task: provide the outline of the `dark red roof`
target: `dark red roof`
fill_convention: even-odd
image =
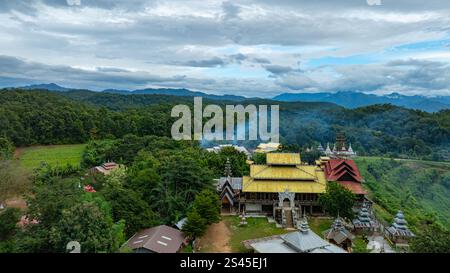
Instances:
[[[344,181],[355,182],[362,183],[363,179],[354,161],[350,159],[331,159],[326,162],[324,169],[326,177],[328,181]]]
[[[364,195],[367,194],[367,190],[366,192],[362,187],[361,183],[357,182],[347,181],[338,181],[336,182],[340,184],[343,186],[352,192],[352,193],[360,195],[360,194]]]

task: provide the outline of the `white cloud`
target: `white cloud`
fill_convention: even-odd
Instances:
[[[417,92],[436,93],[449,92],[447,82],[439,78],[436,72],[447,73],[442,66],[400,68],[386,65],[391,60],[411,58],[437,61],[448,65],[450,57],[445,48],[422,49],[391,53],[388,49],[401,45],[438,40],[450,40],[450,3],[445,0],[430,0],[425,3],[418,0],[383,0],[382,6],[368,6],[365,0],[336,1],[276,0],[251,0],[229,1],[199,0],[162,0],[158,1],[144,0],[117,1],[113,0],[24,0],[24,1],[0,1],[0,54],[22,58],[27,63],[38,63],[52,67],[86,67],[97,73],[114,73],[99,70],[121,70],[157,76],[161,79],[157,84],[206,89],[215,92],[235,91],[244,94],[256,94],[258,89],[267,96],[288,90],[306,91],[348,89],[375,92],[384,92],[390,87],[404,93]],[[358,66],[344,63],[338,66],[324,63],[321,67],[307,67],[310,60],[331,57],[350,58],[356,55],[367,55],[373,59]],[[97,84],[92,76],[89,81],[71,79],[70,83],[115,88],[118,81],[112,80],[109,87],[102,76]],[[436,75],[436,79],[428,78],[430,85],[405,79],[414,72],[423,75]],[[171,78],[178,75],[186,76],[183,80],[174,82]],[[31,72],[23,71],[34,81],[38,80]],[[128,84],[131,88],[136,85],[132,76]],[[57,81],[43,75],[42,81]],[[126,78],[121,78],[120,85],[127,86]],[[240,67],[234,73],[230,67]]]

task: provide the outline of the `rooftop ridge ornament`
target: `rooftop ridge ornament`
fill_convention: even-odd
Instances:
[[[225,165],[225,168],[224,173],[225,177],[232,177],[232,171],[231,164],[229,158],[230,157],[227,157]]]
[[[308,223],[307,219],[305,215],[303,215],[299,230],[303,233],[308,233],[310,229]]]

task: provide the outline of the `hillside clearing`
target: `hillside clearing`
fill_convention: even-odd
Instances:
[[[15,158],[18,159],[22,167],[26,169],[33,169],[40,166],[41,162],[45,162],[50,165],[55,166],[63,166],[69,164],[77,167],[80,163],[82,154],[86,144],[74,144],[72,145],[59,145],[39,146],[35,146],[23,148],[17,148],[15,154]]]

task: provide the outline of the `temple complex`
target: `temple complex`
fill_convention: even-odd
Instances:
[[[266,164],[256,164],[249,162],[250,171],[248,176],[238,177],[233,177],[230,163],[228,158],[225,165],[224,176],[217,180],[217,190],[220,195],[222,206],[222,213],[233,213],[251,215],[265,215],[271,217],[282,227],[293,228],[299,228],[300,219],[304,213],[311,215],[321,215],[325,212],[318,202],[319,194],[325,193],[327,183],[333,181],[342,185],[354,193],[360,201],[364,203],[366,191],[362,187],[363,179],[354,161],[350,159],[334,159],[327,157],[322,157],[313,165],[309,165],[301,161],[300,153],[283,153],[273,152],[266,154]]]
[[[240,197],[240,209],[248,213],[263,214],[271,216],[280,224],[285,227],[297,227],[303,210],[310,214],[322,214],[323,210],[318,203],[318,194],[326,192],[326,180],[324,172],[319,166],[307,165],[301,162],[300,154],[296,153],[268,153],[266,156],[266,164],[262,165],[254,164],[250,165],[250,176],[243,176],[242,187],[242,191]]]

